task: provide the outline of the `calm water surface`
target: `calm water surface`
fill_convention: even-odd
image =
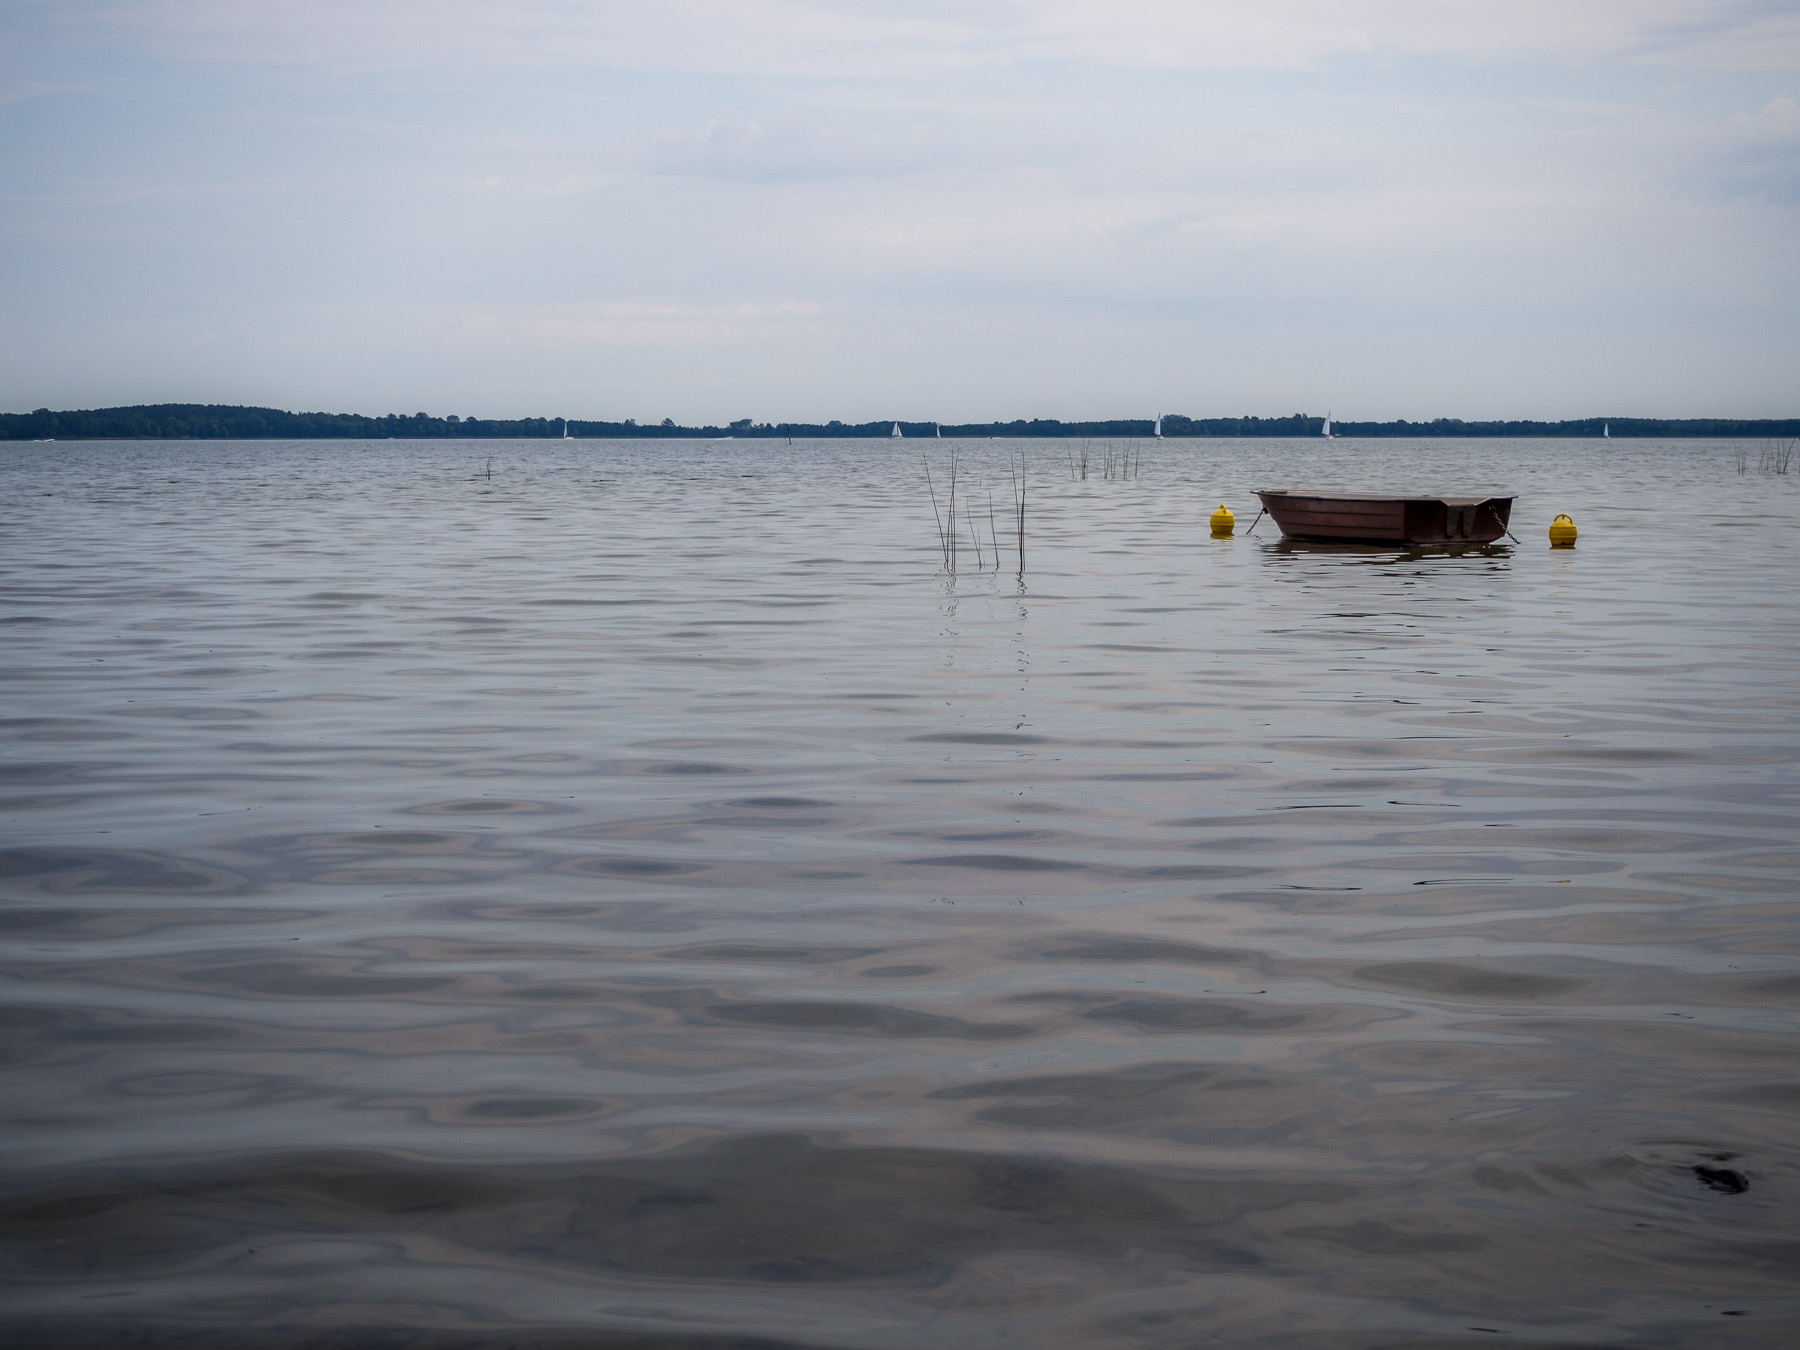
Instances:
[[[1772,1346],[1800,1343],[1800,479],[1738,469],[1725,442],[1170,442],[1146,448],[1140,477],[1072,481],[1062,442],[1028,442],[1027,570],[983,552],[945,574],[918,457],[950,442],[13,444],[0,453],[2,1332],[9,1346],[632,1348]],[[1248,490],[1267,485],[1515,490],[1518,544],[1456,554],[1283,545]],[[961,443],[1009,550],[1005,442]],[[1582,528],[1575,552],[1550,552],[1545,528],[1567,510]],[[1239,511],[1239,536],[1206,536],[1220,500]]]

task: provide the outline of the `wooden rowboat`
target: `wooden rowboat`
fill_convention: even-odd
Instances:
[[[1279,489],[1256,492],[1264,508],[1286,536],[1302,539],[1421,545],[1491,543],[1505,535],[1514,497],[1402,496],[1358,493],[1316,493]]]

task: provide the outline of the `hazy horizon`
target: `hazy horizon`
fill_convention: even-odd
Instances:
[[[682,0],[648,9],[612,0],[267,0],[17,0],[0,8],[0,116],[5,118],[0,406],[21,411],[192,402],[330,411],[718,424],[791,412],[854,423],[924,409],[945,420],[1332,414],[1345,421],[1793,416],[1800,338],[1800,10],[1789,0],[1592,0],[1584,5],[1275,0],[1250,12],[1220,3],[849,3],[845,0]]]

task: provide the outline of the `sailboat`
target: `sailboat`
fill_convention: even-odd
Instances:
[[[1326,438],[1335,438],[1332,428],[1332,415],[1328,412],[1324,419],[1321,435]]]
[[[1163,438],[1162,424],[1163,418],[1160,413],[1154,423],[1153,434],[1155,438],[1159,439]]]
[[[564,418],[564,430],[563,439],[573,439],[568,419]]]
[[[889,438],[902,438],[903,434],[900,427],[899,422],[894,422]]]
[[[1603,423],[1603,430],[1602,434],[1604,438],[1610,439],[1610,425],[1608,421],[1607,423]]]
[[[934,424],[936,438],[942,438],[941,428],[941,424]]]

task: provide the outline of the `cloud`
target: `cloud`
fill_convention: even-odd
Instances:
[[[84,83],[31,81],[0,85],[0,107],[68,93],[80,93],[91,92],[92,86]]]
[[[845,3],[840,0],[421,0],[135,0],[74,0],[65,22],[87,22],[145,47],[157,55],[187,60],[320,65],[342,69],[555,66],[741,74],[830,75],[915,72],[969,63],[962,51],[982,31],[946,7]]]
[[[823,311],[819,301],[802,298],[750,299],[703,303],[654,298],[636,298],[578,304],[516,305],[454,315],[443,323],[443,335],[456,344],[489,348],[497,344],[563,352],[576,348],[688,348],[734,343],[750,335],[817,319]]]
[[[1755,115],[1737,115],[1702,141],[1693,177],[1703,185],[1722,194],[1760,198],[1783,204],[1800,203],[1800,104],[1790,97],[1771,101]]]
[[[1265,0],[1109,0],[968,0],[958,5],[924,0],[335,0],[61,0],[58,18],[143,44],[162,56],[211,61],[317,64],[339,68],[557,66],[744,75],[908,76],[1031,61],[1192,70],[1307,70],[1339,58],[1427,56],[1462,60],[1677,61],[1705,67],[1789,68],[1800,64],[1800,16],[1788,0]]]
[[[1672,7],[1676,12],[1649,17],[1642,23],[1631,54],[1653,59],[1670,59],[1701,67],[1789,69],[1800,63],[1800,10],[1789,0],[1714,0]]]
[[[748,121],[734,113],[712,119],[697,131],[675,130],[653,134],[642,153],[641,163],[652,172],[682,174],[744,182],[777,182],[859,177],[893,178],[917,174],[1046,165],[1068,159],[1071,150],[1046,144],[1009,146],[956,137],[919,124],[888,133],[856,130],[814,119],[786,118],[765,123]]]

